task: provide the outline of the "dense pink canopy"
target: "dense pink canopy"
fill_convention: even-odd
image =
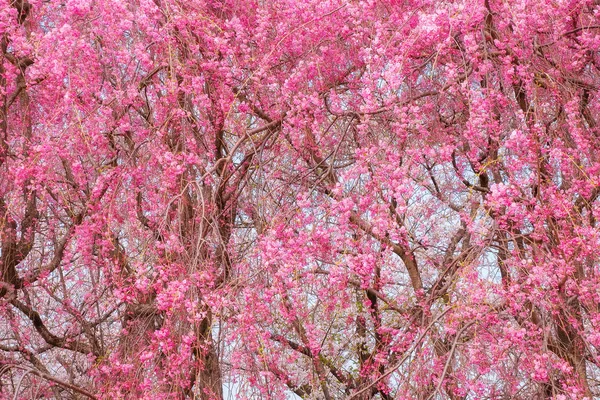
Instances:
[[[585,0],[379,0],[63,0],[0,0],[0,399],[405,399],[590,399],[600,397],[600,112],[600,1]]]

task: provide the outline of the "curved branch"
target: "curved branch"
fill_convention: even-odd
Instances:
[[[34,327],[47,344],[85,354],[91,354],[98,355],[90,345],[77,341],[72,343],[68,339],[59,337],[50,332],[44,323],[39,313],[27,305],[17,299],[13,299],[10,303],[18,309],[30,319]]]
[[[44,379],[52,382],[60,386],[78,393],[87,397],[94,400],[99,399],[95,395],[82,388],[59,379],[41,371],[35,369],[22,366],[14,364],[7,365],[7,369],[13,368],[20,369],[29,373],[33,374]]]

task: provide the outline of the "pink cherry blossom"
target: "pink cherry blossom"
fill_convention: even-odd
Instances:
[[[588,0],[540,1],[526,0],[382,1],[129,0],[0,0],[0,398],[181,399],[591,399],[600,397],[600,271],[599,267],[600,127],[600,3]]]

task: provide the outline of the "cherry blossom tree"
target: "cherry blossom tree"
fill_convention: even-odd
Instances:
[[[0,0],[0,398],[5,399],[442,399],[591,399],[600,396],[600,231],[597,222],[600,211],[600,2],[593,0],[464,0],[460,1],[398,0],[209,0]]]

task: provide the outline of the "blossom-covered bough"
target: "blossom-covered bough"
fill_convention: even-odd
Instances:
[[[600,397],[600,266],[599,261],[600,119],[600,2],[589,0],[340,1],[173,0],[0,0],[0,399],[99,399],[579,399]]]

